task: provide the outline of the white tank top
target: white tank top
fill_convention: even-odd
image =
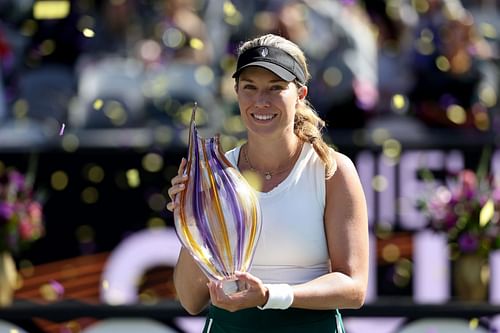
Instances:
[[[262,212],[262,229],[251,268],[249,272],[258,277],[265,283],[278,283],[299,284],[309,281],[330,271],[329,257],[324,227],[325,191],[325,168],[323,163],[315,152],[311,144],[304,143],[302,151],[294,167],[286,179],[269,192],[257,192]],[[236,167],[241,146],[227,152],[226,157]]]

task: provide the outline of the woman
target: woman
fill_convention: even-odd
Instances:
[[[250,272],[238,274],[237,278],[247,284],[248,290],[227,296],[223,291],[221,284],[208,280],[186,249],[182,249],[174,273],[174,282],[180,302],[189,313],[198,314],[211,302],[204,332],[336,332],[335,308],[359,308],[364,302],[368,271],[368,230],[365,198],[356,169],[348,157],[328,147],[319,133],[324,124],[306,100],[309,74],[303,52],[293,43],[279,36],[265,35],[244,43],[240,48],[236,71],[233,76],[242,119],[247,129],[248,140],[245,144],[226,153],[227,158],[243,172],[251,171],[259,176],[262,186],[256,189],[263,216],[263,226]],[[177,177],[173,177],[169,195],[172,199],[183,189],[187,177],[181,175],[186,162],[182,160]],[[173,200],[166,206],[171,212],[176,208]]]

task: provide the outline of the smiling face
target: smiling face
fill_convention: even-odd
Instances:
[[[255,134],[262,136],[276,136],[293,134],[293,128],[297,102],[305,97],[307,93],[307,87],[301,87],[299,89],[295,83],[285,81],[270,71],[257,66],[250,66],[242,71],[239,77],[236,87],[241,115],[250,135]]]

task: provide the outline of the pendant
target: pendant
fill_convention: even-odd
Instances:
[[[269,172],[266,172],[265,175],[265,179],[267,180],[271,180],[272,176],[273,175]]]

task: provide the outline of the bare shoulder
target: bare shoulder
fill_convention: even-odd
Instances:
[[[340,178],[345,177],[351,177],[355,175],[357,178],[357,171],[355,166],[352,160],[346,155],[333,149],[330,149],[330,153],[333,159],[335,165],[334,169],[335,171],[333,175],[330,179]]]
[[[351,159],[346,155],[342,153],[334,151],[332,153],[336,163],[336,172],[326,182],[327,214],[330,216],[342,216],[341,220],[345,221],[355,215],[366,215],[366,202],[363,189],[360,178],[355,165]],[[361,220],[365,220],[364,216]]]

